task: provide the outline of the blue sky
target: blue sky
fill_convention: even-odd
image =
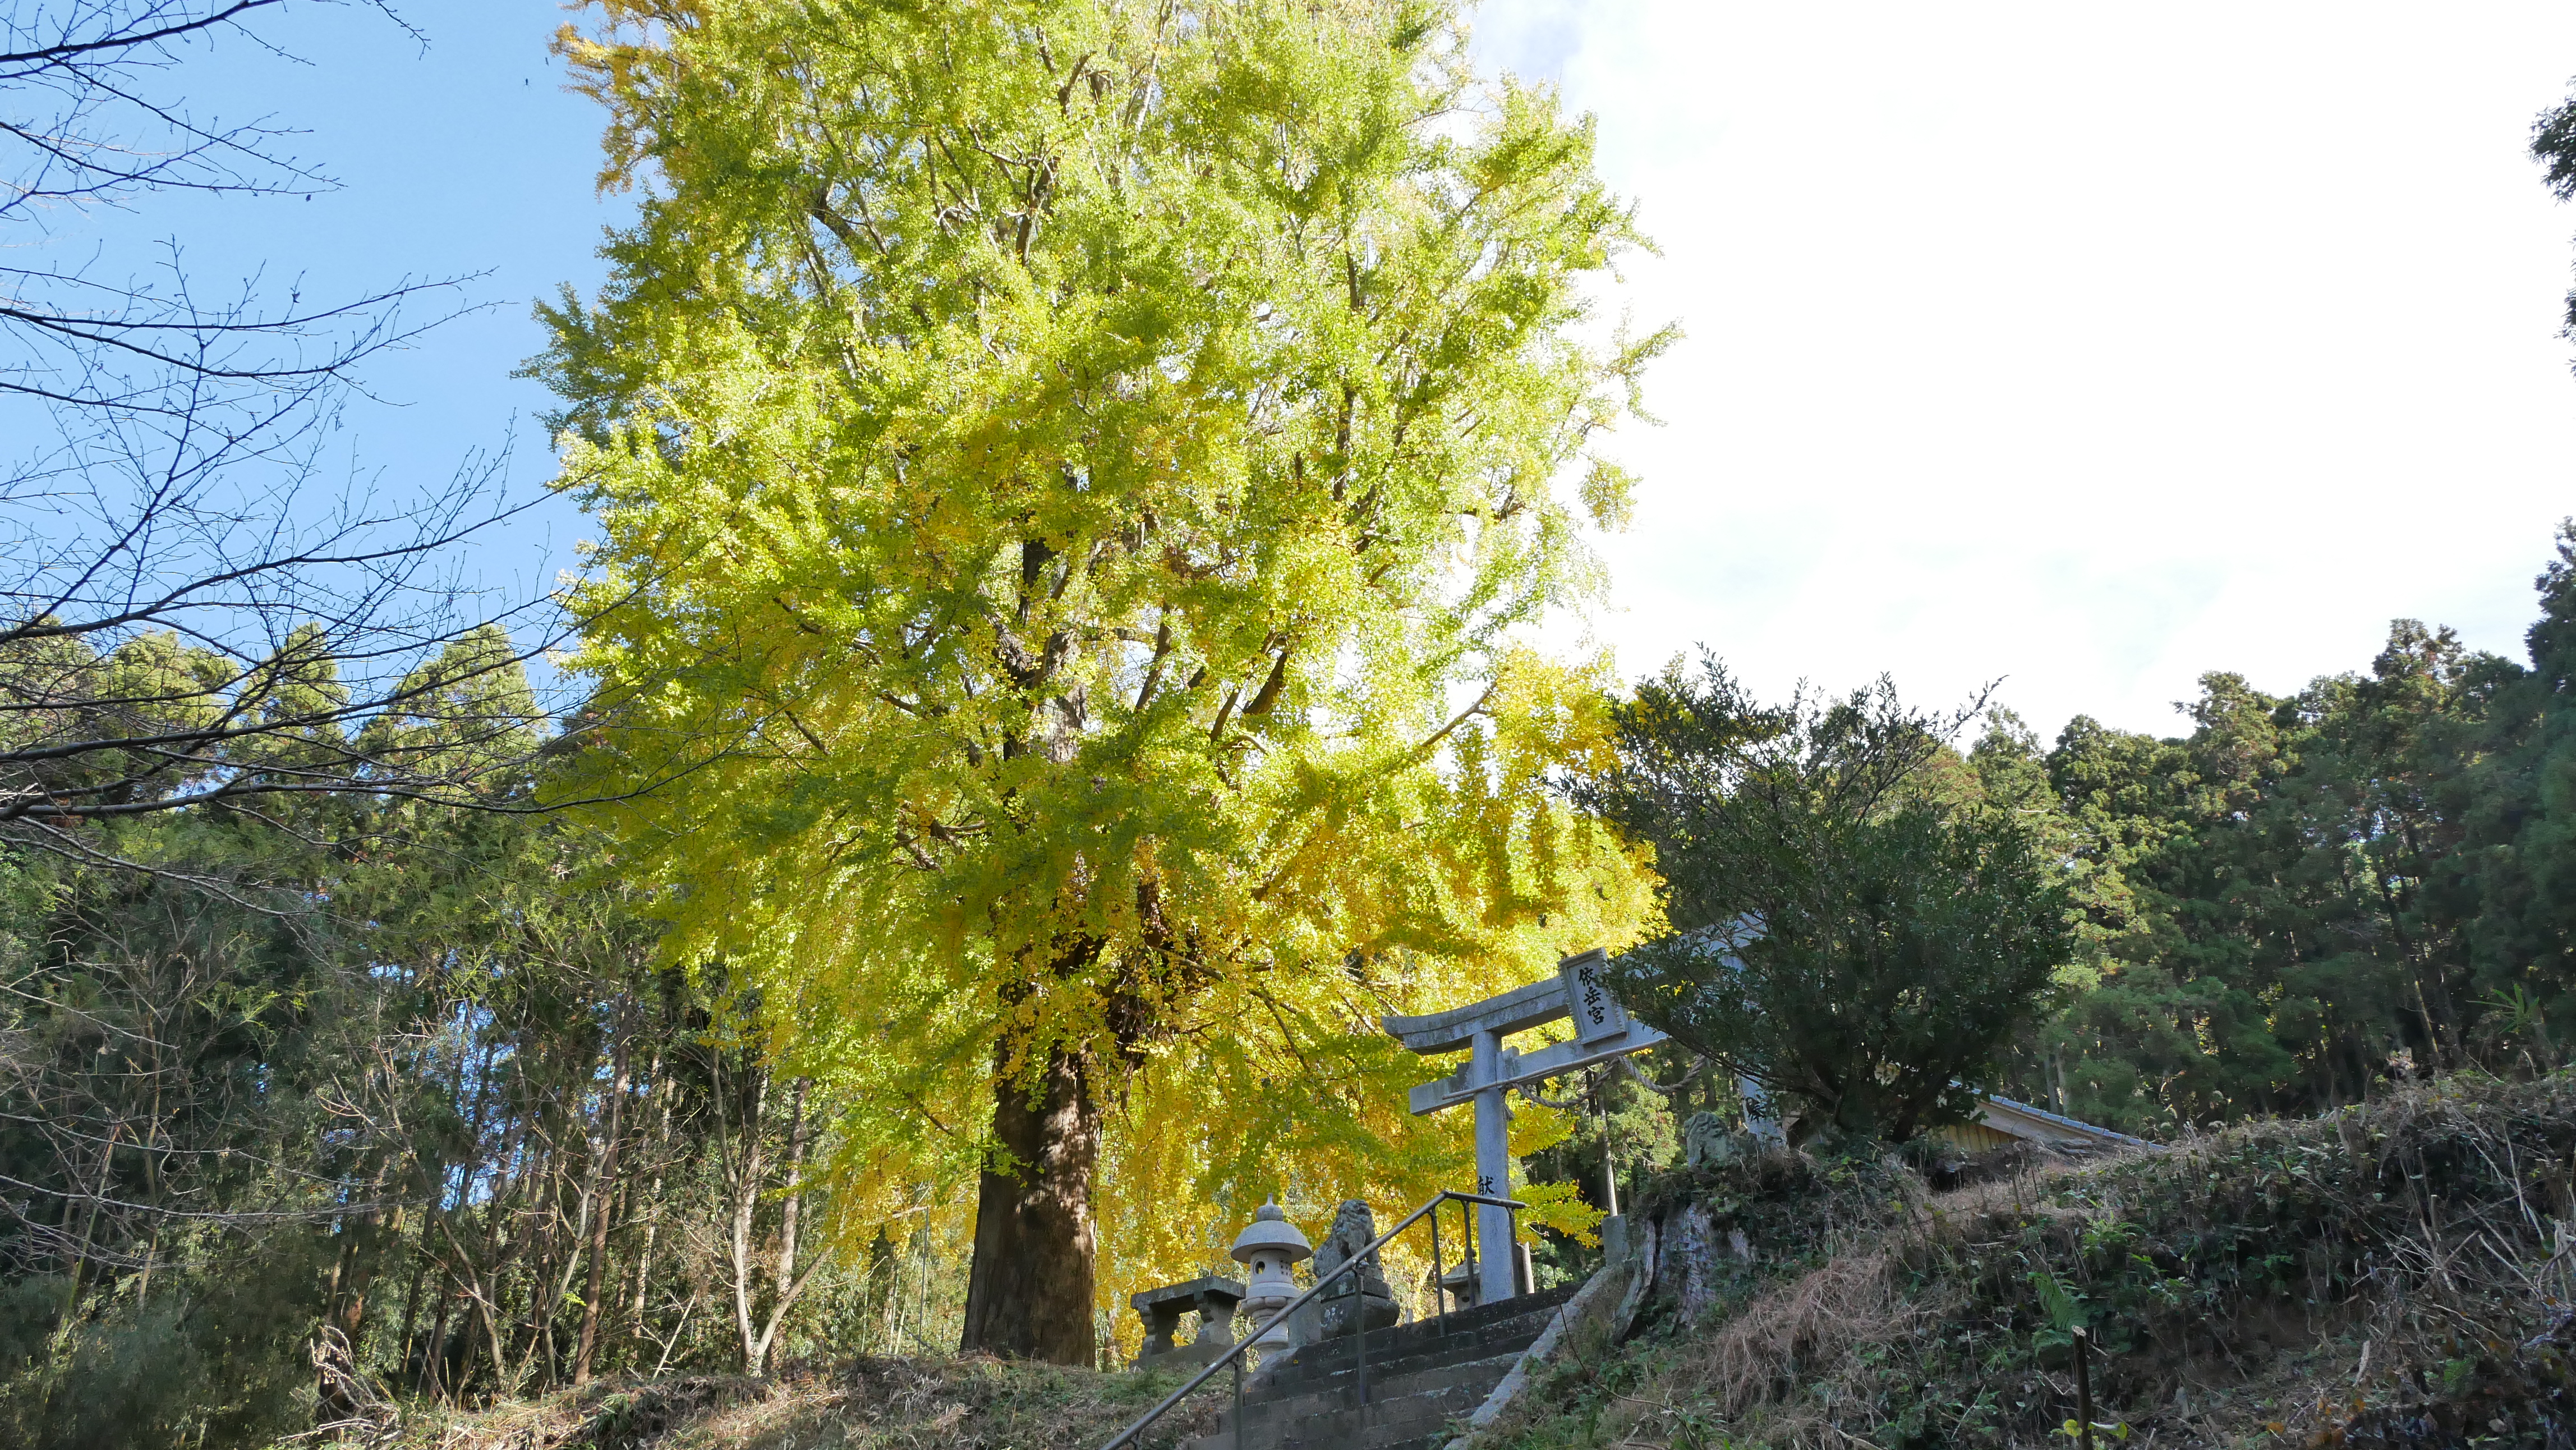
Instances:
[[[2395,615],[2457,624],[2475,645],[2516,654],[2552,523],[2576,507],[2569,476],[2576,389],[2557,328],[2576,228],[2521,152],[2531,119],[2576,73],[2576,9],[2560,5],[2193,4],[1761,5],[1653,0],[1490,0],[1477,20],[1486,62],[1552,81],[1600,122],[1602,166],[1664,248],[1630,266],[1611,304],[1690,333],[1649,383],[1665,428],[1633,431],[1618,446],[1645,477],[1636,529],[1606,541],[1614,598],[1561,642],[1612,647],[1629,675],[1704,641],[1773,693],[1802,677],[1844,687],[1887,669],[1924,703],[1948,703],[1989,678],[2046,735],[2079,709],[2126,727],[2170,732],[2200,670],[2237,669],[2272,690],[2366,663]],[[399,278],[480,273],[468,293],[488,305],[375,370],[383,404],[353,414],[347,457],[397,487],[442,479],[470,453],[516,439],[515,474],[532,491],[547,475],[542,389],[508,374],[543,343],[529,306],[560,284],[597,282],[596,241],[624,204],[593,195],[598,119],[546,51],[566,12],[529,0],[450,0],[406,12],[429,36],[426,51],[364,8],[300,5],[272,31],[301,65],[232,41],[185,73],[197,109],[237,119],[272,112],[309,132],[298,148],[347,184],[316,201],[157,202],[136,216],[65,220],[59,242],[182,235],[199,278],[301,272],[307,297],[358,291]],[[582,520],[561,503],[486,550],[486,573],[536,581],[567,563]]]
[[[595,105],[566,91],[548,42],[568,13],[530,0],[448,0],[397,7],[427,37],[426,47],[364,5],[299,3],[260,31],[277,53],[232,37],[191,53],[174,86],[195,116],[236,124],[268,118],[299,131],[286,148],[341,184],[316,198],[153,197],[131,212],[53,218],[57,256],[104,246],[113,271],[176,236],[200,291],[222,291],[257,273],[271,296],[296,286],[307,301],[358,297],[407,279],[468,278],[449,301],[433,297],[412,311],[416,318],[462,302],[476,307],[367,368],[371,400],[356,403],[336,444],[335,465],[394,494],[438,486],[476,455],[511,450],[511,473],[522,496],[539,493],[553,466],[539,415],[551,404],[543,386],[510,375],[545,342],[531,306],[566,282],[589,289],[604,273],[594,253],[604,228],[627,215],[626,199],[595,195],[599,124]],[[555,501],[482,543],[475,563],[497,587],[542,587],[571,561],[585,522],[569,501]]]

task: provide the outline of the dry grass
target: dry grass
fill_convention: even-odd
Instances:
[[[1858,1345],[1899,1333],[1925,1317],[1924,1307],[1903,1300],[1896,1289],[1896,1259],[1884,1249],[1840,1254],[1759,1294],[1734,1312],[1714,1315],[1705,1334],[1682,1336],[1665,1347],[1652,1379],[1602,1406],[1587,1443],[1600,1446],[1645,1447],[1688,1443],[1694,1431],[1761,1409],[1789,1410],[1807,1380],[1832,1373]],[[1544,1393],[1492,1434],[1486,1443],[1507,1443],[1550,1417]],[[1595,1356],[1611,1346],[1589,1345]]]
[[[984,1357],[906,1360],[866,1357],[837,1364],[794,1367],[773,1378],[699,1376],[610,1384],[460,1415],[416,1410],[389,1434],[367,1443],[372,1450],[817,1450],[1090,1450],[1182,1382],[1178,1371],[1139,1375],[1006,1362]],[[1158,1423],[1143,1441],[1148,1450],[1165,1450],[1212,1427],[1218,1396],[1204,1393]]]
[[[2576,1077],[2533,1082],[2452,1080],[2317,1121],[2254,1124],[2162,1155],[2031,1172],[1931,1197],[1868,1228],[1843,1209],[1806,1215],[1833,1228],[1692,1323],[1671,1312],[1625,1347],[1593,1339],[1554,1370],[1531,1406],[1487,1443],[1529,1450],[1589,1448],[2062,1446],[2057,1427],[2074,1413],[2069,1328],[2089,1322],[2107,1350],[2093,1365],[2098,1420],[2127,1427],[2130,1445],[2576,1444],[2576,1316]],[[1747,1204],[1733,1185],[1692,1185],[1774,1225],[1800,1217],[1795,1206]]]
[[[1699,1396],[1733,1416],[1794,1394],[1802,1366],[1828,1367],[1839,1363],[1853,1346],[1870,1339],[1903,1332],[1922,1310],[1898,1302],[1892,1285],[1892,1257],[1883,1251],[1839,1257],[1762,1297],[1694,1346],[1687,1369]]]

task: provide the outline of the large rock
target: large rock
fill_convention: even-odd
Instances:
[[[1701,1111],[1693,1115],[1684,1126],[1684,1164],[1692,1168],[1715,1168],[1734,1163],[1759,1151],[1760,1145],[1751,1135],[1734,1132],[1723,1118],[1713,1112]]]
[[[1734,1217],[1703,1202],[1691,1201],[1668,1213],[1662,1224],[1660,1251],[1654,1272],[1658,1286],[1675,1296],[1685,1323],[1697,1321],[1736,1278],[1733,1266],[1755,1260],[1756,1251]]]
[[[1318,1299],[1321,1332],[1326,1339],[1352,1333],[1363,1324],[1370,1330],[1390,1328],[1402,1321],[1402,1313],[1390,1291],[1376,1253],[1371,1252],[1361,1266],[1335,1280]],[[1314,1253],[1313,1268],[1319,1282],[1343,1266],[1376,1238],[1373,1215],[1364,1201],[1350,1200],[1342,1202],[1330,1231]]]

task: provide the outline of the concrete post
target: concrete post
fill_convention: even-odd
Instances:
[[[1508,1129],[1511,1116],[1503,1085],[1503,1056],[1497,1031],[1477,1031],[1471,1043],[1472,1080],[1478,1087],[1474,1098],[1478,1193],[1496,1197],[1511,1197],[1512,1179]],[[1476,1214],[1479,1279],[1477,1303],[1497,1303],[1515,1295],[1517,1253],[1512,1240],[1510,1211],[1480,1204]]]

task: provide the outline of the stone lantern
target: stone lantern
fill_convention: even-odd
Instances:
[[[1254,1221],[1238,1235],[1231,1248],[1231,1257],[1248,1266],[1247,1289],[1241,1308],[1248,1321],[1247,1332],[1253,1331],[1296,1298],[1298,1291],[1292,1275],[1293,1266],[1313,1253],[1310,1243],[1273,1201],[1267,1201],[1256,1212]],[[1266,1353],[1287,1347],[1292,1342],[1285,1319],[1251,1341],[1253,1347]]]

